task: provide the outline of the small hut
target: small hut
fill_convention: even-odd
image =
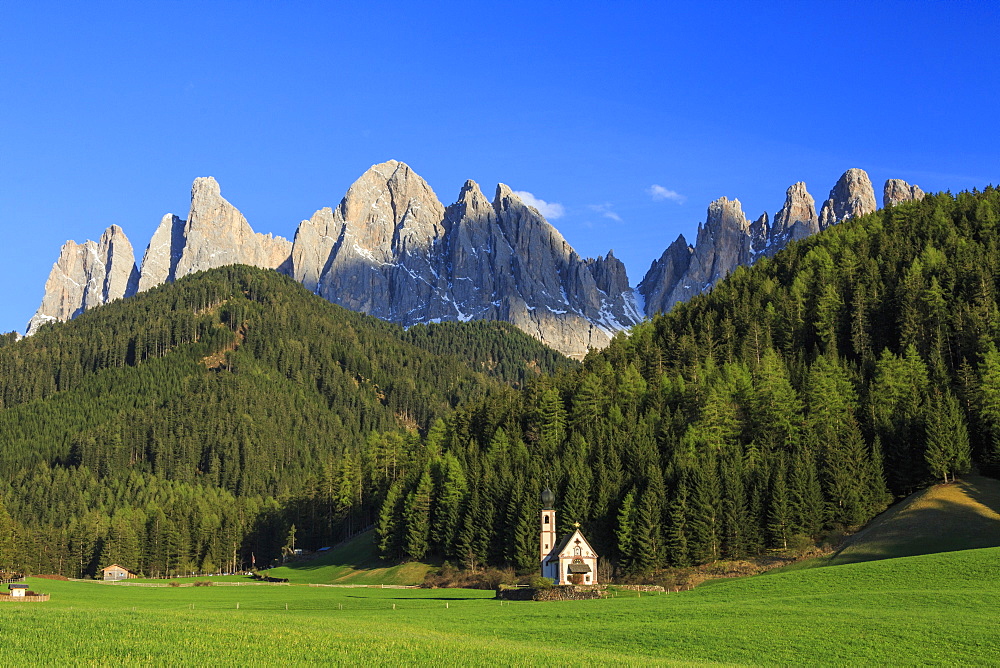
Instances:
[[[28,585],[23,583],[14,583],[9,585],[10,595],[12,597],[20,598],[25,596],[28,589]]]
[[[116,564],[113,564],[102,569],[103,579],[105,581],[116,581],[135,578],[136,574],[123,567]]]

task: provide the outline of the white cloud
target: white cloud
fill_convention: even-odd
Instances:
[[[617,213],[613,211],[612,205],[608,202],[603,204],[593,205],[589,205],[589,208],[593,211],[600,214],[605,217],[613,220],[617,222],[623,222],[622,218]]]
[[[514,191],[514,194],[518,196],[524,203],[535,208],[547,219],[556,219],[561,217],[566,213],[562,204],[548,202],[536,197],[532,193],[525,191]]]
[[[669,200],[682,204],[686,201],[686,197],[677,192],[656,184],[654,184],[647,189],[647,193],[656,201]]]

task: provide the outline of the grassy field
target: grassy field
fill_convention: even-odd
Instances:
[[[45,604],[0,604],[3,641],[0,645],[0,665],[18,662],[151,665],[404,664],[488,665],[681,664],[987,664],[1000,662],[995,643],[995,602],[1000,594],[1000,547],[869,562],[713,583],[689,592],[656,596],[628,594],[600,601],[500,604],[488,591],[345,588],[290,585],[186,587],[144,587],[31,579],[31,587],[53,595]]]

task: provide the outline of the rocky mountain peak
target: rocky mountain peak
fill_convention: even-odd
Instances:
[[[132,295],[137,291],[139,275],[135,265],[134,250],[121,227],[113,224],[103,233],[98,242],[88,240],[81,245],[69,240],[62,246],[59,257],[53,266],[45,285],[45,291],[41,305],[28,324],[26,332],[32,335],[44,322],[68,320],[88,309],[118,299]]]
[[[808,193],[805,182],[797,182],[787,189],[785,202],[781,210],[776,214],[771,234],[771,247],[773,252],[784,246],[787,241],[801,239],[819,231],[819,223],[815,208],[815,199]]]
[[[819,229],[825,229],[831,225],[855,217],[874,212],[877,208],[873,186],[866,172],[857,168],[853,168],[846,171],[840,178],[830,192],[829,198],[823,205],[819,218]]]
[[[135,263],[135,256],[133,247],[122,228],[115,224],[107,229],[98,241],[98,257],[104,259],[105,277],[102,292],[102,304],[118,299],[136,294],[138,290],[139,272]]]
[[[174,279],[194,272],[216,267],[234,264],[245,264],[266,268],[280,268],[288,261],[291,251],[291,243],[282,238],[256,234],[239,210],[222,197],[219,185],[213,177],[200,177],[194,180],[191,193],[191,209],[184,228],[184,247],[173,271]]]
[[[382,261],[388,261],[405,246],[411,250],[425,249],[444,233],[440,224],[445,210],[428,183],[404,163],[391,160],[370,167],[348,190],[338,209],[345,226],[345,232],[363,255],[370,254]]]
[[[883,207],[888,208],[903,202],[912,201],[918,201],[924,199],[925,193],[916,185],[910,185],[906,181],[899,179],[890,179],[885,182],[883,193]]]
[[[161,220],[146,250],[141,263],[138,291],[145,291],[157,285],[174,280],[176,267],[185,246],[185,229],[186,221],[173,214],[166,214]]]
[[[300,282],[312,292],[316,292],[327,261],[336,243],[341,237],[344,225],[342,220],[331,207],[325,207],[316,211],[309,220],[302,220],[296,231],[291,254],[291,275],[295,280]]]
[[[683,235],[679,235],[676,240],[669,245],[660,258],[654,261],[636,289],[644,303],[644,312],[649,315],[670,310],[678,300],[677,295],[684,291],[687,284],[681,282],[687,274],[694,248],[690,246]]]
[[[750,226],[751,242],[752,251],[755,257],[766,251],[770,239],[771,231],[767,212],[763,212]]]
[[[730,200],[726,197],[721,197],[709,204],[705,227],[713,236],[730,232],[741,232],[745,233],[749,232],[750,224],[743,213],[740,201],[736,199]]]

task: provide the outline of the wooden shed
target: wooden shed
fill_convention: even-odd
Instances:
[[[113,564],[102,569],[103,579],[105,581],[115,581],[135,578],[136,574],[123,567],[116,564]]]

